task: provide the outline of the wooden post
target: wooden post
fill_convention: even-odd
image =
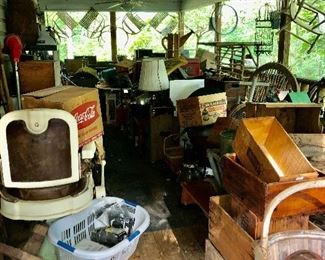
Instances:
[[[180,38],[184,35],[184,11],[179,11],[178,14],[178,36],[179,34],[178,39],[178,45],[179,43]],[[180,54],[181,54],[184,48],[183,49],[183,45],[182,47],[176,47],[179,49],[178,52]]]
[[[181,38],[184,34],[184,11],[179,11],[178,14],[178,33]]]
[[[220,35],[221,29],[221,22],[222,24],[221,17],[221,3],[219,2],[215,4],[215,26],[216,30],[215,35],[215,42],[221,42],[221,33]],[[215,47],[215,53],[217,54],[216,57],[216,62],[218,65],[219,66],[221,62],[220,58],[221,56],[221,48],[216,46]]]
[[[280,28],[281,28],[287,24],[286,28],[281,31],[279,35],[278,56],[278,62],[284,64],[282,65],[288,66],[289,62],[290,42],[290,31],[291,29],[290,18],[288,14],[289,4],[289,0],[282,0],[282,4],[281,21]]]
[[[117,42],[116,25],[116,12],[110,12],[110,24],[111,42],[112,60],[113,62],[117,62]]]

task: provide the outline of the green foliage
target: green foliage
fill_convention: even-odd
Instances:
[[[317,42],[311,53],[307,55],[307,51],[310,46],[306,43],[294,37],[291,37],[291,44],[289,65],[291,70],[296,76],[313,79],[318,79],[325,74],[325,40],[322,36]],[[222,41],[246,42],[255,40],[255,18],[257,17],[259,9],[267,2],[274,6],[277,0],[230,0],[225,3],[232,6],[236,9],[238,16],[238,24],[236,29],[233,33],[221,36]],[[60,43],[60,57],[62,60],[69,55],[96,55],[98,60],[107,60],[110,56],[110,38],[109,29],[105,32],[100,40],[96,39],[89,39],[86,30],[79,25],[73,30],[73,50],[66,39],[62,39]],[[147,48],[152,49],[156,52],[164,52],[161,42],[163,35],[148,25],[139,33],[135,35],[127,35],[122,29],[122,21],[125,13],[117,13],[117,35],[118,53],[132,57],[136,49],[143,48]],[[185,34],[191,30],[196,33],[188,39],[183,49],[189,50],[193,58],[198,46],[198,42],[205,42],[214,41],[215,37],[214,31],[209,30],[209,19],[215,6],[207,6],[202,8],[186,12],[184,17],[185,23]],[[228,31],[234,24],[234,16],[231,10],[227,8],[223,10],[222,23],[222,32]],[[274,39],[273,52],[269,54],[260,55],[260,64],[272,61],[277,61],[278,36],[276,33]],[[311,41],[315,36],[292,25],[292,30],[301,36]],[[154,13],[138,13],[141,18],[148,24]],[[68,13],[78,22],[86,12],[78,12],[76,13]],[[105,24],[109,25],[109,17],[108,13],[103,13],[105,20]],[[170,20],[165,19],[160,27],[165,28]],[[324,5],[323,1],[318,1],[319,8],[324,9]],[[306,13],[304,18],[309,18],[310,14]],[[62,21],[56,21],[64,28]],[[171,16],[177,17],[176,13],[170,13]],[[213,52],[213,48],[206,48]]]

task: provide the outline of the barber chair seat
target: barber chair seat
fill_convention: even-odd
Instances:
[[[29,109],[11,112],[3,116],[0,121],[0,149],[2,168],[1,177],[2,183],[0,187],[1,203],[0,213],[7,218],[18,220],[44,220],[57,218],[78,212],[87,207],[93,198],[93,191],[94,185],[92,175],[88,173],[80,173],[80,157],[78,151],[78,132],[76,120],[71,114],[63,110],[49,109]]]

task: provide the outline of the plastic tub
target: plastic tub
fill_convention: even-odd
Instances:
[[[89,207],[77,214],[71,215],[58,220],[51,225],[48,232],[49,241],[56,247],[57,254],[59,259],[89,259],[93,260],[106,259],[106,260],[113,259],[128,259],[134,252],[137,246],[138,241],[141,235],[148,227],[150,223],[150,217],[146,210],[140,206],[116,197],[105,197],[93,201]],[[90,233],[95,229],[95,210],[113,203],[120,203],[129,209],[134,212],[135,223],[131,235],[111,248],[105,248],[104,246],[100,248],[90,248],[87,250],[80,249],[75,246],[81,241],[85,239],[90,239]]]

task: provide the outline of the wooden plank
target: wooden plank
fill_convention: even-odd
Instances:
[[[222,206],[217,204],[221,201],[217,197],[213,197],[210,201],[209,229],[209,239],[225,259],[243,259],[248,260],[254,258],[253,250],[254,246],[254,240],[234,221],[229,213]],[[222,201],[225,202],[226,200]]]
[[[234,157],[228,156],[224,156],[224,188],[230,193],[235,195],[252,211],[260,218],[263,218],[265,209],[272,199],[283,190],[295,184],[302,182],[303,181],[291,181],[272,183],[267,184],[261,180],[254,174],[250,172],[234,160]],[[292,216],[301,214],[310,215],[325,211],[325,189],[311,189],[307,190],[301,191],[282,201],[273,214],[273,217],[279,218],[287,216]],[[325,177],[318,177],[319,180],[325,179]]]
[[[185,258],[182,251],[179,246],[177,239],[171,229],[166,229],[168,230],[162,230],[159,232],[154,232],[153,234],[156,241],[157,245],[159,245],[159,249],[162,259],[174,259],[176,260],[181,259],[181,260],[185,259]]]
[[[48,230],[48,226],[37,224],[33,227],[32,235],[25,244],[23,248],[24,251],[34,255],[36,255],[38,254],[44,240],[46,236]]]
[[[6,256],[10,257],[14,259],[25,260],[40,260],[42,259],[38,257],[23,251],[21,249],[15,248],[11,246],[1,243],[0,244],[0,253]]]
[[[234,194],[231,199],[231,210],[232,216],[237,223],[255,240],[260,238],[262,229],[263,220],[259,218],[248,208],[239,200]],[[296,230],[309,230],[309,216],[300,215],[298,216],[287,217],[281,218],[272,218],[271,220],[269,234],[271,234],[283,231]]]
[[[204,260],[204,253],[205,255],[204,246],[204,239],[202,245],[200,244],[198,236],[202,234],[206,238],[208,232],[201,227],[202,228],[193,229],[193,227],[189,228],[182,228],[174,229],[173,232],[175,236],[177,239],[178,244],[185,259],[189,259]]]
[[[222,256],[218,251],[212,244],[207,238],[206,243],[205,260],[224,260],[224,258]]]
[[[156,241],[153,235],[154,232],[145,232],[140,238],[137,248],[135,252],[131,257],[130,260],[134,260],[139,259],[143,260],[150,259],[154,259],[160,260],[164,259],[162,258],[160,253],[159,246],[156,242]]]
[[[198,225],[199,226],[194,226],[181,228],[161,230],[160,231],[146,232],[140,237],[139,243],[135,252],[130,259],[133,260],[139,259],[144,260],[150,260],[154,259],[161,260],[167,260],[172,259],[179,260],[194,259],[203,260],[205,251],[204,250],[204,242],[206,237],[207,231],[203,227]],[[197,240],[201,240],[202,233],[204,235],[204,239],[202,239],[202,244]]]

